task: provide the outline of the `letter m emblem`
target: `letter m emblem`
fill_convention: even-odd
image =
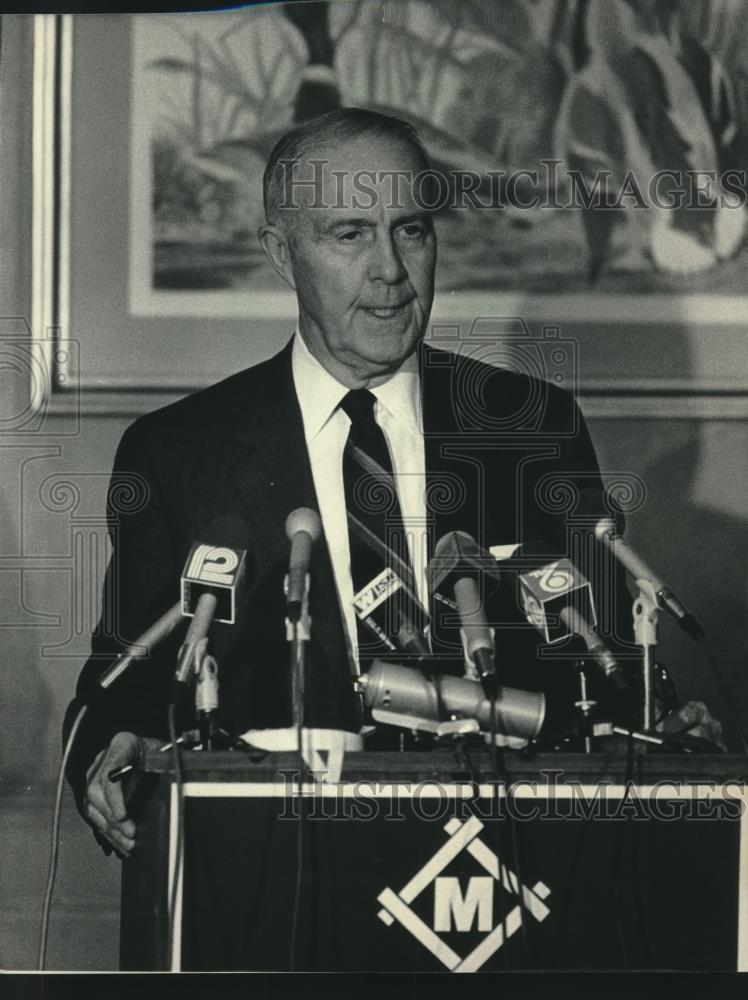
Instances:
[[[475,876],[470,878],[463,897],[458,877],[441,877],[435,878],[434,889],[434,914],[433,929],[437,932],[450,932],[454,922],[454,929],[461,933],[472,930],[477,913],[477,931],[482,932],[491,931],[493,926],[493,902],[494,880],[491,876]]]

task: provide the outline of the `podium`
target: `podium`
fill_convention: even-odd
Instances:
[[[497,971],[511,969],[597,969],[748,970],[748,827],[745,759],[728,756],[617,755],[505,754],[506,785],[493,785],[488,755],[439,751],[428,753],[348,753],[339,783],[305,783],[299,796],[296,753],[183,753],[185,830],[181,866],[175,867],[177,799],[170,753],[153,753],[146,758],[131,805],[139,824],[135,856],[122,864],[121,968],[126,970]],[[168,923],[169,892],[176,877],[177,910],[171,952]],[[290,933],[297,905],[296,946],[292,965]],[[298,850],[302,823],[301,870]]]

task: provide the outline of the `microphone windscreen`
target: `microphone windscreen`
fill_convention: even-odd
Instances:
[[[464,561],[473,560],[478,560],[482,557],[483,553],[480,547],[473,537],[464,531],[452,531],[454,541],[455,551],[459,558]]]
[[[599,519],[595,525],[594,530],[595,537],[601,542],[606,538],[614,537],[618,535],[615,519],[609,516],[604,516]]]
[[[317,512],[309,508],[298,508],[290,513],[286,520],[285,527],[287,538],[291,541],[298,532],[306,532],[315,543],[321,536],[322,528],[320,517]]]
[[[498,580],[500,575],[496,560],[488,550],[482,548],[468,532],[453,530],[442,536],[435,545],[432,557],[427,568],[427,579],[429,591],[433,593],[436,589],[444,585],[446,580],[455,572],[463,574],[484,574]]]
[[[435,544],[433,552],[434,557],[442,558],[453,555],[455,545],[455,538],[456,532],[452,531],[441,536]]]

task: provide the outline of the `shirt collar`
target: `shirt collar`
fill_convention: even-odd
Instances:
[[[301,410],[304,425],[306,444],[310,443],[327,423],[348,391],[346,387],[340,383],[314,358],[297,329],[295,335],[292,348],[292,370],[295,387]]]
[[[301,409],[307,445],[315,438],[334,414],[348,390],[327,371],[311,353],[297,328],[292,347],[292,370],[295,388]],[[419,433],[421,424],[420,407],[420,386],[418,360],[414,352],[388,381],[371,390],[378,402],[399,423],[412,432]]]
[[[420,381],[418,359],[414,352],[388,381],[371,390],[379,402],[395,420],[407,430],[416,433],[421,433]]]

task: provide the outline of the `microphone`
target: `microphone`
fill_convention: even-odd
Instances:
[[[574,635],[580,637],[584,642],[590,655],[604,676],[621,692],[627,691],[628,685],[627,679],[610,651],[590,623],[574,608],[567,606],[560,611],[560,616]]]
[[[429,651],[416,623],[411,616],[406,604],[416,613],[419,606],[409,589],[392,567],[387,566],[353,595],[353,604],[356,617],[393,653],[399,650],[419,659],[429,656]],[[360,654],[366,650],[359,649]]]
[[[298,508],[288,515],[285,525],[286,534],[291,543],[288,574],[286,580],[286,613],[290,622],[299,622],[303,605],[307,592],[307,583],[312,546],[320,537],[322,532],[321,520],[317,512],[309,508]]]
[[[495,705],[497,734],[527,740],[536,738],[545,720],[546,704],[544,694],[502,687],[500,697],[494,702],[486,696],[479,682],[446,674],[428,676],[419,670],[375,660],[367,673],[358,678],[357,686],[363,697],[365,707],[370,710],[375,721],[407,728],[437,732],[440,724],[451,718],[476,720],[484,733],[492,730],[492,713]]]
[[[468,576],[462,576],[454,583],[454,593],[461,624],[461,634],[463,638],[466,657],[475,667],[487,698],[496,698],[498,694],[498,684],[494,659],[495,649],[493,630],[489,628],[476,580]]]
[[[444,535],[437,543],[427,571],[430,590],[436,593],[436,588],[451,585],[460,621],[465,655],[469,663],[475,667],[487,698],[496,698],[498,693],[498,680],[496,675],[494,634],[487,622],[476,578],[477,574],[486,574],[496,579],[501,577],[494,557],[480,546],[467,532],[453,531]]]
[[[149,657],[154,647],[168,637],[183,619],[180,601],[176,603],[166,612],[133,643],[120,653],[116,660],[98,679],[92,686],[95,694],[99,689],[106,690],[123,674],[133,661]]]
[[[590,584],[569,559],[561,557],[543,566],[520,574],[520,593],[523,609],[529,622],[543,633],[545,640],[550,644],[559,642],[573,635],[580,637],[584,642],[591,657],[604,676],[621,692],[629,686],[626,677],[615,659],[595,630],[596,620],[593,595]]]
[[[469,567],[475,572],[480,572],[499,581],[501,577],[496,558],[488,551],[479,546],[472,536],[462,531],[450,531],[440,538],[436,545],[427,569],[428,590],[433,593],[443,586],[457,569]]]
[[[644,580],[651,584],[659,607],[667,611],[679,624],[690,637],[697,641],[705,636],[704,630],[690,611],[666,585],[644,562],[639,556],[624,540],[616,530],[616,525],[612,518],[604,517],[597,522],[594,530],[596,538],[608,547],[615,557],[635,580]]]
[[[420,660],[431,655],[423,636],[427,620],[427,616],[416,593],[416,583],[410,566],[389,546],[349,511],[347,517],[349,529],[364,545],[382,561],[385,567],[354,594],[353,603],[356,616],[392,653],[400,651]]]
[[[243,577],[245,554],[243,550],[226,550],[222,547],[203,543],[195,543],[189,553],[182,578],[180,599],[119,655],[115,661],[94,684],[94,689],[106,690],[125,672],[133,661],[149,657],[154,648],[168,637],[188,614],[198,618],[199,632],[206,633],[216,609],[220,603],[218,620],[233,623],[236,591]],[[244,524],[239,518],[221,518],[212,523],[205,535],[218,541],[247,538],[247,532]],[[196,641],[193,634],[190,640],[194,652]]]
[[[248,533],[245,523],[239,517],[223,517],[215,520],[204,532],[205,541],[194,543],[189,552],[181,580],[182,614],[192,618],[178,656],[175,680],[178,684],[187,684],[191,678],[199,648],[214,621],[230,624],[235,623],[237,593],[243,585],[246,563],[246,550],[236,544],[245,543]]]

